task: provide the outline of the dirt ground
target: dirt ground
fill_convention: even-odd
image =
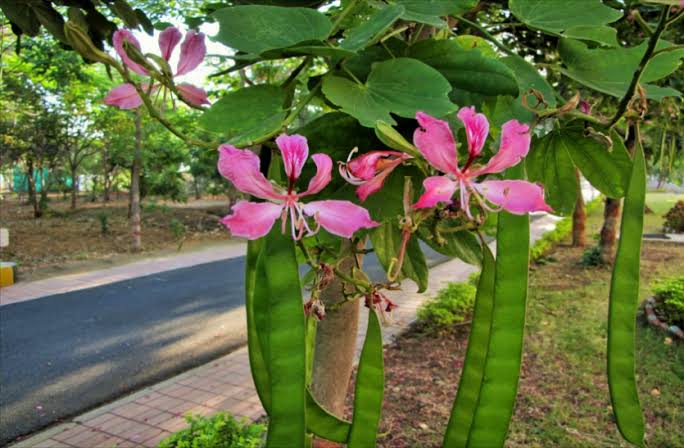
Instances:
[[[220,218],[228,213],[229,206],[223,198],[205,198],[184,203],[157,202],[149,199],[143,202],[142,219],[142,252],[133,255],[131,248],[131,233],[127,213],[127,201],[123,194],[121,199],[108,202],[79,202],[77,210],[69,209],[70,202],[58,197],[51,198],[48,210],[42,218],[34,220],[31,206],[19,203],[15,198],[7,198],[0,203],[0,227],[8,227],[10,235],[10,246],[2,249],[2,261],[16,261],[22,279],[37,278],[89,264],[100,262],[124,261],[164,250],[174,250],[208,242],[226,242],[229,234],[219,222]]]
[[[607,287],[610,271],[604,268],[586,268],[578,264],[582,250],[560,245],[551,255],[555,261],[542,266],[535,266],[531,272],[528,323],[525,339],[525,351],[517,405],[507,443],[507,447],[569,447],[624,446],[613,423],[604,371],[605,323],[607,304]],[[407,332],[385,350],[386,390],[378,446],[389,448],[410,447],[440,447],[456,391],[467,343],[469,327],[464,326],[443,337],[428,337],[414,330]],[[648,369],[679,370],[677,357],[684,357],[683,347],[670,348],[676,351],[672,361],[663,353],[662,358],[649,359],[647,352],[662,351],[664,337],[649,328],[642,328],[638,338],[640,386],[651,446],[677,446],[672,434],[684,418],[677,411],[684,403],[684,397],[677,397],[677,389],[684,385],[684,377],[675,376],[674,382],[649,378]],[[684,246],[667,246],[661,243],[645,243],[642,255],[642,298],[646,297],[652,279],[676,273],[679,267],[684,266]],[[652,402],[652,387],[659,382],[664,395],[669,386],[673,402]],[[576,295],[593,313],[567,300]],[[568,314],[577,319],[577,325],[567,325]],[[551,305],[554,297],[560,300],[558,308]],[[591,285],[585,292],[577,285]],[[588,342],[589,335],[596,339]]]

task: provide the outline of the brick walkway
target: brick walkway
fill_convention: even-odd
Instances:
[[[219,411],[226,411],[236,416],[254,420],[265,414],[259,402],[250,374],[247,349],[244,347],[215,361],[189,371],[75,418],[70,422],[53,427],[12,446],[12,448],[68,447],[72,448],[117,447],[155,447],[162,439],[186,426],[183,414],[210,415]],[[394,312],[394,322],[382,330],[385,343],[390,342],[415,319],[417,309],[421,303],[449,282],[466,280],[475,268],[458,260],[453,260],[431,268],[428,290],[423,294],[416,294],[417,286],[411,281],[404,282],[403,290],[392,292],[390,298],[400,306]],[[557,218],[546,216],[533,222],[531,240],[537,239],[545,232],[554,228]],[[357,342],[357,352],[364,336],[367,314],[363,312]]]

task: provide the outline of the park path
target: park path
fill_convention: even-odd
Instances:
[[[246,242],[239,241],[228,244],[218,244],[209,248],[181,254],[153,257],[114,267],[91,271],[60,276],[29,282],[19,282],[11,286],[0,288],[0,306],[17,303],[53,295],[66,293],[132,279],[177,269],[195,266],[216,261],[244,256],[246,249]]]
[[[110,447],[154,447],[164,438],[186,426],[183,415],[190,413],[198,415],[210,415],[220,411],[225,411],[236,416],[254,420],[264,415],[250,375],[247,349],[244,347],[223,357],[79,416],[68,422],[53,427],[15,444],[11,448],[68,447],[75,448]],[[391,292],[390,298],[400,306],[393,312],[393,323],[383,328],[383,339],[387,344],[415,320],[418,306],[449,282],[466,280],[476,268],[457,260],[451,260],[430,269],[429,285],[425,294],[418,294],[416,285],[410,281],[406,281],[402,290]],[[548,231],[554,228],[558,218],[547,215],[533,220],[531,227],[531,241],[535,241]],[[366,313],[362,313],[362,319],[357,337],[357,348],[364,336]]]

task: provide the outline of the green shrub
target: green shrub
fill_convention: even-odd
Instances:
[[[664,230],[667,232],[684,233],[684,200],[679,200],[667,213],[665,216]]]
[[[427,333],[436,334],[447,331],[453,328],[454,324],[461,323],[471,314],[475,299],[476,289],[471,283],[449,283],[446,288],[441,289],[434,298],[432,298],[426,302],[418,309],[417,316],[417,322],[419,327]]]
[[[224,413],[218,413],[211,417],[191,416],[186,417],[190,427],[173,434],[160,442],[159,448],[256,448],[261,446],[265,429],[264,425],[239,422],[231,415]]]
[[[584,251],[581,259],[580,264],[587,267],[594,267],[603,265],[603,261],[601,257],[600,246],[596,245]]]
[[[666,322],[677,325],[681,327],[684,325],[684,276],[677,277],[657,282],[653,288],[658,309],[665,317]]]

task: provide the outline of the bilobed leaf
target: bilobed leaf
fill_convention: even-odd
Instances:
[[[395,220],[385,222],[380,226],[374,229],[370,233],[371,241],[377,257],[386,272],[388,272],[391,266],[395,271],[396,266],[392,266],[399,256],[402,240],[402,232]],[[418,292],[422,292],[427,288],[428,272],[427,263],[424,255],[418,244],[417,236],[412,235],[407,246],[407,251],[401,271],[403,276],[410,278],[416,282],[419,288]]]
[[[220,28],[215,40],[232,48],[249,53],[260,54],[269,50],[285,48],[307,41],[321,41],[328,37],[332,26],[327,16],[313,9],[308,8],[253,5],[226,7],[215,12],[212,16],[219,22]]]
[[[436,70],[418,60],[409,58],[398,58],[374,64],[366,83],[362,85],[341,76],[328,75],[324,78],[322,90],[328,99],[347,113],[357,118],[362,125],[373,128],[378,120],[392,124],[396,124],[390,113],[403,117],[413,118],[418,110],[441,117],[454,110],[455,106],[448,100],[448,94],[451,89],[449,82]]]
[[[545,188],[547,201],[558,214],[567,214],[572,212],[578,192],[574,171],[575,165],[593,186],[608,197],[619,198],[624,196],[632,164],[621,140],[616,137],[612,150],[597,140],[585,135],[582,129],[572,127],[553,131],[540,139],[535,140],[526,161],[529,179],[541,183]]]
[[[553,34],[590,40],[611,45],[618,44],[611,41],[611,32],[604,29],[598,30],[591,28],[609,28],[604,25],[614,22],[623,16],[621,12],[607,6],[600,0],[512,0],[508,3],[512,13],[521,21],[531,27]],[[615,33],[612,32],[612,41],[615,41]],[[563,32],[571,30],[569,34]]]
[[[573,162],[566,146],[565,135],[558,131],[553,131],[540,139],[536,138],[526,159],[526,165],[529,179],[542,184],[545,189],[545,197],[547,202],[557,214],[566,215],[571,213],[574,209],[578,194],[578,187]]]
[[[357,26],[351,29],[342,42],[340,46],[345,49],[354,51],[359,50],[377,41],[383,34],[405,11],[404,7],[397,5],[389,5],[374,13],[364,22]]]
[[[447,24],[439,17],[455,14],[460,14],[473,8],[477,4],[477,0],[396,0],[396,3],[403,6],[405,10],[401,17],[405,21],[413,21],[439,27],[443,27]]]
[[[646,50],[647,42],[631,48],[591,49],[584,43],[570,39],[561,39],[559,43],[559,53],[566,67],[562,72],[567,76],[595,90],[620,98],[624,96],[643,55]],[[641,85],[650,99],[659,100],[668,96],[678,96],[682,93],[669,87],[665,88],[648,83],[653,82],[668,76],[678,69],[684,56],[684,48],[657,55],[650,61],[641,78]],[[669,42],[660,41],[657,48],[661,49],[671,45]]]
[[[283,105],[285,98],[285,90],[272,85],[258,85],[240,89],[224,96],[210,107],[201,117],[200,124],[208,130],[219,133],[228,138],[230,143],[237,145],[248,145],[253,141],[278,129],[281,125],[286,115]]]
[[[49,2],[31,2],[31,8],[40,22],[47,30],[51,34],[61,42],[68,45],[70,44],[64,33],[64,20],[61,14],[53,8]]]
[[[322,45],[298,45],[281,49],[265,51],[261,56],[265,59],[279,59],[293,56],[310,55],[323,57],[340,58],[345,58],[354,56],[355,52],[339,47],[330,47],[320,44]]]
[[[613,136],[613,148],[608,148],[597,140],[582,135],[581,131],[574,131],[570,130],[566,134],[564,142],[575,164],[591,184],[607,197],[620,198],[624,196],[628,185],[632,164],[622,139],[615,134]]]
[[[454,89],[453,93],[460,91],[490,96],[503,95],[518,96],[518,85],[514,72],[503,63],[496,59],[488,57],[478,50],[464,50],[457,42],[449,40],[424,40],[410,47],[408,51],[408,55],[425,63],[436,69],[447,79]]]

